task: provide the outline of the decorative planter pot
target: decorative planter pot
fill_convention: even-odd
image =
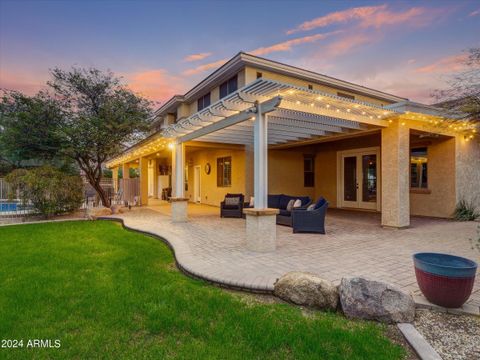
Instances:
[[[438,253],[418,253],[413,256],[417,282],[423,294],[431,303],[448,308],[457,308],[462,306],[468,299],[471,294],[474,283],[477,265],[474,261],[462,257]]]

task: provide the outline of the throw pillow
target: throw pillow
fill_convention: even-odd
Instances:
[[[296,200],[292,199],[288,202],[286,209],[288,211],[292,211],[295,201]]]
[[[301,207],[302,205],[302,201],[300,199],[296,199],[293,206],[295,208]]]
[[[307,207],[307,211],[313,211],[315,208],[315,204],[312,204]]]
[[[238,205],[240,201],[240,198],[238,197],[226,197],[225,200],[225,205],[233,206],[234,205]]]
[[[252,206],[254,205],[254,197],[252,196],[251,195],[249,205]]]

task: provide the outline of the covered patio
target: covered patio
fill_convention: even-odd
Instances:
[[[425,109],[412,103],[401,103],[385,106],[368,103],[276,81],[259,78],[200,111],[163,127],[161,131],[152,135],[109,164],[114,170],[123,167],[123,173],[128,175],[128,164],[134,164],[140,174],[138,203],[142,205],[150,204],[149,195],[161,199],[155,177],[150,182],[150,169],[159,167],[151,164],[160,158],[169,169],[171,192],[168,196],[172,207],[171,215],[174,222],[188,221],[188,211],[187,202],[204,202],[195,193],[187,192],[188,185],[186,171],[190,163],[186,158],[186,152],[211,147],[222,149],[241,149],[245,164],[243,173],[244,185],[240,190],[248,198],[252,195],[254,200],[253,209],[247,211],[246,231],[252,239],[248,244],[266,240],[269,245],[262,248],[272,251],[276,249],[275,210],[268,208],[269,180],[269,155],[282,150],[326,144],[340,153],[331,143],[350,142],[350,148],[357,148],[357,153],[341,155],[348,159],[357,159],[356,167],[350,164],[350,169],[357,172],[357,178],[349,179],[339,173],[337,177],[339,183],[349,182],[350,189],[344,188],[331,192],[336,199],[328,198],[329,202],[348,207],[363,201],[364,207],[382,213],[379,222],[384,226],[398,228],[408,227],[410,223],[410,184],[409,177],[411,132],[425,143],[424,137],[454,139],[469,128],[453,128],[448,118],[433,109]],[[361,165],[362,156],[375,166],[372,177],[367,179],[366,185],[360,183],[358,169]],[[376,146],[366,148],[367,152],[360,152],[362,138],[371,135]],[[371,182],[376,187],[366,196],[359,200],[363,185],[368,187]],[[454,142],[450,143],[440,151],[454,153]],[[313,191],[314,200],[332,187]],[[455,170],[453,162],[448,164],[450,172]],[[455,203],[455,199],[449,199],[449,208]],[[222,200],[215,197],[215,206]],[[445,203],[444,199],[433,199]],[[344,194],[348,190],[354,194]]]
[[[314,273],[337,284],[346,276],[363,276],[374,278],[394,284],[406,291],[419,294],[413,267],[412,256],[417,251],[438,251],[464,256],[479,261],[480,257],[472,251],[469,239],[475,236],[478,222],[455,222],[447,220],[412,217],[410,228],[400,231],[378,226],[378,219],[381,214],[344,210],[329,210],[327,217],[327,235],[305,234],[292,234],[291,229],[284,226],[276,226],[277,248],[275,252],[261,253],[248,250],[246,244],[245,219],[219,219],[219,208],[191,203],[188,208],[190,222],[172,223],[169,204],[136,208],[114,216],[122,219],[128,228],[150,233],[165,239],[173,248],[179,267],[191,275],[226,286],[254,291],[271,291],[277,278],[290,271],[306,271]],[[477,282],[468,303],[477,313],[480,305],[480,288]]]

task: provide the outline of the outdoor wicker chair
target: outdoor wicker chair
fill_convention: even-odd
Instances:
[[[302,232],[309,233],[316,233],[325,234],[325,219],[326,213],[328,206],[328,202],[321,196],[312,209],[309,210],[304,208],[300,209],[294,209],[292,212],[292,221],[293,233],[298,233]]]
[[[244,198],[244,194],[226,194],[224,201],[221,202],[220,207],[221,212],[220,215],[222,217],[227,217],[242,218],[243,216]]]

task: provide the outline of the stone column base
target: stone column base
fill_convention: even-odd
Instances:
[[[183,222],[187,222],[188,220],[188,210],[187,212],[188,204],[188,198],[178,198],[170,197],[169,201],[171,205],[171,210],[172,222],[177,223]]]
[[[246,231],[247,249],[258,252],[270,252],[276,250],[276,216],[279,212],[279,209],[261,209],[250,208],[242,210],[246,216]]]

